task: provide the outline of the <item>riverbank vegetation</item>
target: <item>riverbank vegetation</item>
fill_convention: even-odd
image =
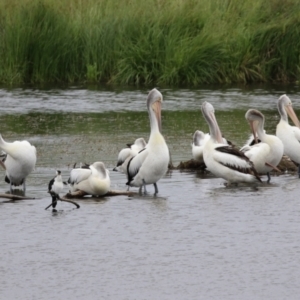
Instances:
[[[2,0],[0,4],[0,82],[6,83],[79,82],[100,82],[120,84],[191,85],[210,83],[294,82],[300,80],[300,5],[298,0],[198,0],[72,0]]]

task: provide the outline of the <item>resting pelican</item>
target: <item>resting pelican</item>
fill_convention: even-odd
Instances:
[[[109,191],[110,187],[110,182],[109,171],[105,167],[104,162],[94,162],[93,164],[85,167],[72,169],[70,173],[70,177],[68,181],[70,185],[72,193],[78,190],[84,191],[87,194],[91,195],[100,196],[105,195]]]
[[[277,104],[279,113],[281,117],[280,121],[277,126],[276,130],[276,134],[279,139],[283,142],[284,148],[284,154],[288,156],[294,162],[298,165],[298,174],[300,179],[300,124],[298,119],[293,109],[291,101],[288,96],[282,95],[278,100]],[[288,115],[292,120],[295,126],[290,126],[288,122]]]
[[[59,194],[63,191],[64,185],[61,174],[61,171],[59,170],[56,171],[56,175],[49,183],[48,188],[48,192],[51,193],[52,201],[52,205],[53,209],[55,208],[57,204],[57,200],[59,199]]]
[[[252,163],[244,153],[234,148],[223,143],[222,136],[214,112],[213,106],[209,102],[204,102],[201,107],[203,115],[209,125],[210,133],[210,139],[206,143],[203,151],[204,161],[208,170],[218,177],[224,178],[229,183],[247,182],[250,183],[261,181],[259,176]]]
[[[126,169],[129,161],[131,157],[135,156],[140,151],[145,148],[147,144],[146,143],[144,139],[145,138],[137,138],[133,144],[127,144],[127,148],[122,149],[119,153],[116,167],[114,167],[113,171],[118,171],[124,173],[126,172]]]
[[[283,156],[284,148],[282,141],[277,137],[273,135],[266,134],[264,130],[264,126],[265,118],[263,114],[259,111],[254,109],[249,109],[246,113],[245,118],[250,124],[254,139],[257,142],[251,146],[245,146],[241,149],[245,154],[253,163],[256,170],[259,174],[267,174],[268,178],[267,182],[270,182],[270,171],[273,169],[280,172],[280,170],[276,168]],[[257,144],[258,139],[261,141]]]
[[[203,149],[205,144],[210,138],[210,134],[208,133],[204,134],[202,131],[196,130],[193,136],[192,151],[192,155],[194,159],[202,163],[204,163],[203,154]],[[224,144],[231,144],[224,138],[222,138]]]
[[[6,170],[6,174],[5,181],[10,184],[10,191],[12,194],[12,186],[18,186],[23,184],[23,189],[25,193],[26,187],[26,183],[25,185],[26,177],[34,170],[37,158],[36,153],[36,148],[27,141],[25,140],[23,141],[5,142],[0,133],[0,147],[6,154],[6,156],[0,163]]]
[[[153,184],[155,189],[155,194],[158,194],[157,181],[164,176],[167,171],[170,157],[168,147],[161,133],[161,106],[163,99],[163,95],[155,88],[149,92],[147,100],[147,107],[149,115],[151,130],[149,140],[147,146],[135,156],[130,159],[127,168],[127,173],[128,181],[126,184],[129,186],[139,187],[141,192],[143,186],[146,194],[146,185]]]

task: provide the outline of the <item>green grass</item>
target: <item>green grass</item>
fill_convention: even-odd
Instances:
[[[209,83],[294,82],[300,80],[300,5],[298,0],[206,0],[144,0],[142,6],[140,1],[98,0],[20,0],[1,0],[0,5],[0,82],[5,83],[80,82],[125,84],[168,85],[195,85]]]

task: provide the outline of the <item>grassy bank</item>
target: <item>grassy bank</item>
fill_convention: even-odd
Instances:
[[[283,83],[300,80],[300,5],[298,0],[212,0],[208,1],[184,0],[147,0],[143,1],[95,0],[1,0],[0,5],[0,82],[15,83],[29,82],[33,83],[50,82],[105,82],[121,84],[162,84],[166,85],[241,82],[242,83],[279,81]]]

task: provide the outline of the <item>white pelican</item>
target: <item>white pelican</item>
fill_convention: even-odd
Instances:
[[[72,193],[73,192],[80,190],[90,195],[99,196],[105,195],[109,191],[110,187],[110,182],[109,171],[105,167],[104,162],[95,162],[91,165],[82,167],[83,168],[76,168],[71,170],[70,175],[68,182],[70,185]]]
[[[270,182],[270,174],[269,172],[273,169],[280,172],[280,170],[276,168],[283,156],[284,148],[282,141],[277,137],[273,135],[266,134],[264,130],[264,124],[265,118],[263,114],[259,111],[254,109],[249,109],[246,113],[245,118],[250,124],[251,129],[253,134],[252,137],[256,142],[253,146],[245,146],[241,149],[245,154],[253,163],[256,170],[259,174],[267,174],[268,178],[267,182]],[[261,142],[257,143],[258,139]]]
[[[113,171],[118,171],[124,173],[126,172],[126,169],[129,161],[131,157],[135,156],[140,151],[145,148],[147,144],[144,139],[145,138],[137,138],[133,144],[127,144],[127,148],[122,149],[119,153],[118,155],[118,159],[116,167],[114,167]]]
[[[12,186],[18,186],[23,184],[23,189],[25,193],[26,187],[26,183],[25,185],[26,177],[34,170],[37,158],[36,153],[36,148],[27,141],[25,140],[23,141],[5,142],[0,133],[0,148],[6,153],[6,157],[0,163],[6,170],[6,174],[5,181],[10,184],[10,191],[12,194]]]
[[[48,187],[48,191],[51,195],[52,199],[52,205],[53,209],[56,207],[57,201],[59,198],[59,194],[63,191],[64,185],[61,174],[61,171],[59,170],[56,171],[56,176],[50,181]]]
[[[300,124],[298,119],[293,109],[291,101],[288,96],[282,95],[278,100],[277,104],[279,113],[281,117],[280,121],[277,126],[276,130],[276,134],[279,139],[283,142],[284,148],[284,154],[288,156],[294,162],[298,165],[298,174],[300,178]],[[288,115],[292,120],[295,126],[290,126],[288,122]]]
[[[127,168],[127,173],[128,181],[126,184],[129,186],[139,187],[141,192],[143,186],[146,194],[146,185],[153,184],[155,189],[155,194],[157,194],[158,190],[156,182],[166,174],[170,158],[168,147],[161,133],[161,106],[163,99],[163,95],[155,88],[149,92],[147,100],[147,107],[149,115],[151,130],[149,140],[147,146],[135,156],[130,159]]]
[[[209,125],[210,133],[210,139],[206,143],[203,151],[204,161],[208,170],[218,177],[224,178],[229,183],[247,182],[249,183],[261,181],[261,180],[251,161],[246,157],[244,153],[230,146],[223,143],[222,135],[215,117],[213,106],[209,102],[204,102],[201,107],[203,115]]]
[[[192,155],[194,159],[202,163],[204,163],[203,154],[203,150],[205,143],[210,139],[210,135],[211,134],[207,133],[206,134],[199,130],[196,130],[193,136],[192,151]],[[224,144],[232,144],[229,142],[224,138],[222,138]]]
[[[206,134],[199,130],[196,130],[193,136],[192,151],[192,155],[194,159],[201,162],[202,163],[204,162],[203,157],[203,152],[204,144],[209,140],[210,136],[208,133]]]

